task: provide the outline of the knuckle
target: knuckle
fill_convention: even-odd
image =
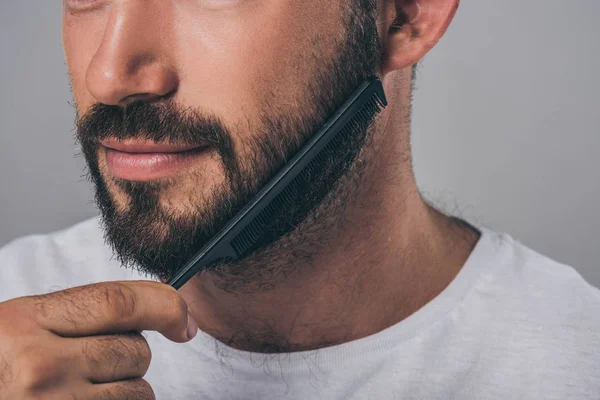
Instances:
[[[28,393],[34,393],[50,386],[58,381],[58,372],[61,369],[46,357],[45,357],[38,351],[33,349],[29,349],[18,355],[15,362],[16,366],[15,376],[21,391]]]
[[[123,338],[124,352],[126,356],[141,376],[145,375],[150,365],[152,355],[150,347],[145,338],[140,333],[134,333],[130,334],[127,334],[127,338]]]
[[[142,367],[143,365],[143,373],[145,376],[145,374],[148,370],[149,369],[152,358],[152,352],[148,342],[140,335],[141,357],[141,358],[143,362]]]
[[[99,400],[117,399],[138,400],[155,400],[156,398],[153,390],[150,384],[146,381],[140,378],[134,379],[119,382],[118,386],[102,391],[92,399]]]
[[[82,286],[63,290],[46,294],[31,296],[27,299],[31,301],[33,313],[32,319],[39,323],[46,321],[52,321],[66,324],[72,328],[94,315],[94,310],[86,300],[86,294],[87,288]]]
[[[102,359],[101,355],[104,355],[104,351],[100,347],[100,345],[95,341],[91,340],[87,340],[83,342],[81,349],[81,354],[89,369],[94,370],[102,363]]]
[[[83,348],[84,357],[90,370],[94,370],[103,366],[113,366],[113,377],[118,376],[118,372],[119,366],[127,365],[133,367],[134,371],[140,376],[144,376],[150,366],[151,356],[151,350],[146,340],[138,333],[128,333],[96,338],[86,342]]]
[[[146,380],[142,379],[137,379],[132,381],[131,385],[132,387],[131,389],[135,396],[140,396],[138,397],[132,397],[133,399],[140,400],[155,400],[155,395],[153,390],[150,384]]]
[[[100,291],[99,295],[102,297],[109,310],[110,315],[119,319],[132,319],[136,314],[137,309],[136,302],[136,295],[134,290],[120,283],[114,282],[110,282],[101,285],[99,289]]]
[[[139,378],[123,382],[115,392],[105,394],[108,396],[105,398],[116,399],[141,400],[155,400],[156,398],[153,390],[150,384],[143,379]]]

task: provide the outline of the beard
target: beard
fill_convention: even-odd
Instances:
[[[95,104],[77,120],[77,136],[88,166],[88,175],[95,188],[95,198],[102,216],[102,225],[106,239],[123,265],[166,280],[174,276],[227,222],[233,218],[313,135],[367,77],[377,75],[381,50],[375,18],[376,5],[373,0],[355,0],[355,5],[347,7],[345,18],[345,34],[333,56],[323,57],[311,81],[306,83],[304,101],[299,109],[283,109],[276,104],[263,104],[260,122],[255,135],[243,143],[243,152],[238,151],[233,143],[234,132],[217,116],[177,104],[172,98],[153,103],[135,102],[126,107]],[[349,138],[328,157],[318,174],[296,188],[296,202],[290,207],[271,216],[267,231],[253,251],[242,258],[230,262],[211,264],[199,273],[211,273],[221,288],[232,292],[268,290],[276,285],[278,280],[289,275],[300,261],[307,263],[324,248],[332,223],[341,224],[345,204],[356,192],[364,171],[364,163],[357,162],[371,139],[370,120],[353,127]],[[148,140],[188,145],[206,145],[213,149],[224,173],[224,181],[206,195],[190,195],[185,212],[175,212],[160,202],[162,192],[178,189],[175,178],[143,183],[103,177],[99,163],[100,141],[107,138]],[[118,205],[107,183],[107,178],[128,198],[127,207]]]

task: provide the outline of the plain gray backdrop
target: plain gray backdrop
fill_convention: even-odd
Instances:
[[[532,0],[517,2],[490,0],[463,1],[452,27],[438,45],[425,59],[419,71],[414,107],[413,142],[417,180],[425,196],[443,209],[494,229],[511,233],[517,240],[559,261],[573,266],[593,285],[600,286],[600,137],[597,130],[600,125],[600,0]],[[57,0],[0,1],[0,246],[20,235],[48,232],[59,229],[96,214],[90,186],[83,178],[84,159],[74,156],[77,152],[73,137],[74,114],[63,57],[60,32],[61,2]]]

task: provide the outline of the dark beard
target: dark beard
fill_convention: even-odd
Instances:
[[[375,75],[379,64],[380,46],[375,19],[375,6],[371,0],[358,0],[362,4],[349,7],[346,22],[346,35],[332,59],[322,61],[312,81],[306,85],[306,106],[301,110],[282,110],[275,104],[265,104],[261,118],[261,133],[245,144],[250,156],[240,157],[234,149],[231,130],[217,117],[182,108],[169,99],[156,103],[135,103],[125,108],[96,104],[77,122],[77,135],[89,167],[89,176],[95,186],[95,197],[101,212],[105,237],[122,263],[146,273],[168,280],[229,221],[325,122],[357,86],[369,76]],[[322,217],[315,213],[326,197],[336,191],[343,198],[344,190],[338,187],[343,176],[352,168],[368,137],[369,125],[355,126],[350,139],[329,158],[318,176],[296,189],[298,200],[294,206],[272,217],[268,235],[262,238],[259,248],[247,257],[227,264],[214,264],[206,270],[220,278],[222,288],[233,291],[269,289],[279,277],[289,274],[282,265],[293,266],[292,258],[311,259],[310,251],[301,252],[304,247],[317,251],[319,243],[309,243]],[[135,182],[111,179],[129,197],[129,207],[125,210],[118,208],[100,171],[98,163],[99,140],[110,137],[125,139],[134,138],[182,144],[208,144],[216,151],[225,175],[225,183],[210,195],[208,205],[189,210],[186,214],[175,214],[159,204],[160,193],[175,183],[168,180],[157,182]],[[327,210],[341,217],[344,202]],[[282,250],[287,253],[285,263],[281,255]],[[311,246],[296,246],[300,243]]]

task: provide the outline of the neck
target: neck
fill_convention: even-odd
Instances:
[[[284,253],[294,253],[294,257],[285,259],[287,267],[273,268],[275,276],[264,290],[240,291],[226,290],[215,274],[199,274],[180,290],[200,328],[217,339],[237,349],[265,353],[276,353],[316,349],[357,339],[373,334],[405,319],[439,294],[456,276],[479,238],[478,233],[459,224],[430,207],[422,200],[412,174],[397,171],[409,171],[410,157],[402,156],[407,154],[407,141],[391,143],[391,138],[408,137],[408,129],[402,121],[402,114],[391,110],[382,135],[378,135],[366,160],[369,165],[362,180],[343,207],[343,215],[336,215],[329,224],[327,218],[317,219],[324,234],[303,242],[311,247],[309,257],[301,257],[302,246],[281,246],[261,261],[274,266]]]

